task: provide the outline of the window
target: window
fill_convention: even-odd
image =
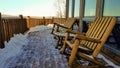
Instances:
[[[69,0],[69,17],[72,17],[72,14],[71,16],[72,12],[72,0]]]
[[[85,7],[84,16],[95,16],[96,10],[96,1],[98,0],[85,0]]]
[[[74,15],[75,17],[79,17],[79,16],[80,10],[79,12],[80,6],[80,0],[75,0],[75,10]]]
[[[103,16],[120,16],[120,0],[104,0],[104,5]]]

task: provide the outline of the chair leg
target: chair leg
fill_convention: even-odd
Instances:
[[[72,64],[75,59],[77,53],[79,42],[79,41],[80,40],[76,39],[72,49],[71,56],[69,58],[69,64],[71,68],[72,66]]]
[[[66,42],[64,42],[68,39],[69,35],[67,32],[67,36],[66,34],[65,38],[63,42],[63,45],[61,50],[61,54],[64,54],[66,47]]]
[[[60,39],[57,35],[56,39],[56,43],[55,47],[57,50],[59,43]]]
[[[62,48],[64,37],[60,37],[60,44]]]
[[[61,54],[64,54],[66,47],[66,42],[64,41],[61,51]]]
[[[55,47],[57,50],[58,46],[58,42],[59,44],[58,40],[56,40],[56,45]]]
[[[52,29],[51,34],[53,34],[55,26],[55,24],[54,24]]]

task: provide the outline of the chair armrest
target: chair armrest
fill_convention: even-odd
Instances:
[[[85,36],[85,34],[82,34],[84,33],[73,31],[75,30],[68,29],[67,31],[68,33],[77,34],[84,35]]]
[[[54,23],[54,25],[58,25],[56,26],[64,28],[69,29],[69,28],[64,26],[57,23]]]
[[[52,23],[54,24],[51,32],[52,35],[55,29],[55,26],[57,26],[57,28],[56,29],[59,30],[59,26],[60,27],[67,29],[70,29],[66,27],[62,25],[61,25],[58,23]]]
[[[90,38],[83,35],[77,34],[75,36],[76,39],[84,40],[92,42],[98,43],[102,42],[98,39],[92,38]]]

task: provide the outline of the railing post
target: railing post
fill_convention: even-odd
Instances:
[[[46,25],[45,18],[44,16],[43,19],[43,25]]]
[[[52,17],[52,21],[51,24],[55,23],[54,22],[54,17]]]
[[[23,33],[23,27],[24,29],[23,24],[23,16],[21,15],[19,15],[20,19],[21,19],[19,23],[20,23],[20,32]]]
[[[4,43],[2,37],[2,21],[1,12],[0,15],[0,48],[4,48]]]
[[[30,16],[27,16],[26,20],[27,24],[27,28],[30,28]]]
[[[22,29],[21,32],[23,33],[27,30],[28,30],[26,21],[24,20],[23,15],[19,15],[19,16],[21,19],[21,25]]]
[[[1,32],[1,12],[0,14],[0,49],[2,47],[2,43]]]

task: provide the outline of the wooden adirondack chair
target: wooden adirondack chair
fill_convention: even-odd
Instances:
[[[68,34],[66,35],[65,40],[63,46],[61,50],[63,50],[60,52],[64,53],[65,50],[67,45],[72,49],[71,52],[69,59],[69,64],[71,68],[72,66],[74,59],[75,61],[76,55],[94,64],[93,66],[79,66],[82,67],[98,67],[103,66],[106,64],[104,63],[103,63],[96,59],[98,54],[100,53],[100,51],[102,48],[107,39],[116,23],[117,19],[118,18],[112,17],[104,17],[102,18],[96,18],[94,22],[88,30],[86,34],[85,35],[79,32],[76,32],[71,30],[67,30]],[[77,34],[75,36],[75,40],[72,44],[69,40],[67,40],[69,37],[69,33]],[[89,56],[90,55],[92,56]]]
[[[54,47],[58,48],[59,43],[62,44],[62,41],[63,39],[66,35],[66,30],[68,29],[72,29],[72,26],[75,24],[76,20],[75,18],[68,18],[65,23],[61,25],[62,24],[56,23],[54,23],[51,34],[53,34],[56,40],[56,46]]]

